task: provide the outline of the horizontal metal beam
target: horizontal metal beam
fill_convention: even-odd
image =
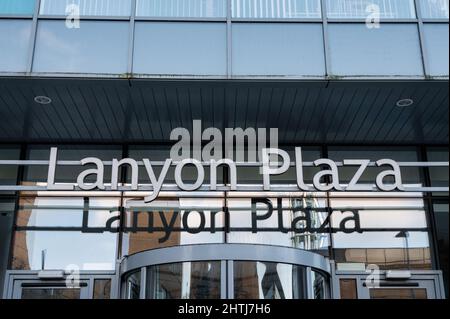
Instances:
[[[0,160],[0,165],[12,165],[35,166],[45,166],[49,165],[49,161],[45,160]],[[404,167],[448,167],[450,162],[397,162],[398,165]],[[234,162],[236,166],[243,167],[259,167],[263,166],[263,162]],[[57,165],[66,166],[82,166],[81,161],[57,161]],[[152,166],[164,166],[165,162],[163,161],[150,161]],[[312,162],[303,162],[303,167],[318,167]],[[112,161],[102,161],[103,165],[108,166],[112,166]],[[204,166],[210,166],[212,162],[199,162]],[[376,162],[370,162],[369,167],[377,167]],[[144,161],[136,161],[139,166],[144,166]],[[344,166],[343,162],[335,162],[337,166]],[[293,162],[289,162],[291,167],[295,167],[297,163]],[[171,165],[176,165],[181,162],[175,161]],[[359,166],[357,165],[344,165],[347,166]]]
[[[217,191],[222,192],[260,192],[265,191],[263,185],[259,184],[255,185],[251,185],[237,185],[237,190],[232,190],[230,186],[217,186]],[[11,185],[0,185],[0,191],[38,191],[61,192],[57,190],[53,191],[47,189],[47,186]],[[154,188],[150,185],[142,186],[140,189],[136,190],[131,189],[131,186],[118,186],[118,190],[112,190],[110,186],[105,185],[105,190],[95,190],[95,192],[125,191],[136,192],[136,191],[143,192],[152,192]],[[405,187],[404,192],[449,192],[449,187]],[[300,191],[297,185],[289,185],[271,185],[271,191],[278,192],[298,192]],[[180,192],[178,185],[164,185],[161,190],[162,192],[166,191],[171,192]],[[372,190],[356,191],[352,191],[352,193],[362,193],[366,192],[383,193],[389,193],[391,192],[380,192],[378,188],[373,184]],[[205,184],[196,191],[205,192],[209,192],[211,187],[207,184]],[[74,191],[84,191],[77,186],[74,185]],[[312,187],[305,192],[316,192],[316,190]],[[196,190],[192,192],[183,192],[186,194],[195,194]],[[332,191],[338,193],[346,193],[346,191]],[[391,193],[399,193],[398,190]]]

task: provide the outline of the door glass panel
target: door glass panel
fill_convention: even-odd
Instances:
[[[356,279],[341,279],[339,280],[340,290],[340,295],[341,299],[358,299],[357,292],[357,284]]]
[[[21,299],[80,299],[81,290],[78,288],[68,289],[70,288],[22,288]]]
[[[109,279],[98,279],[94,280],[94,292],[93,299],[110,299],[111,289],[111,280]]]
[[[302,266],[265,262],[254,262],[234,261],[234,299],[305,299],[306,272],[306,268]]]
[[[220,262],[212,262],[189,262],[161,265],[149,267],[147,271],[147,286],[146,299],[220,299],[220,285],[221,267]]]
[[[140,297],[140,290],[141,284],[140,286],[141,278],[141,272],[137,271],[128,276],[126,280],[126,299],[139,299]]]
[[[388,288],[384,289],[380,288],[381,289],[370,289],[370,298],[373,299],[427,299],[427,292],[425,288],[421,289],[397,288],[391,288],[393,289]]]

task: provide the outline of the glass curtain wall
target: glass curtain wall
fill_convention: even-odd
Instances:
[[[306,193],[220,192],[204,194],[200,197],[178,197],[174,194],[162,192],[160,197],[150,205],[142,205],[143,194],[128,192],[91,192],[81,193],[26,191],[18,193],[4,191],[0,194],[2,226],[7,234],[14,226],[13,249],[10,253],[5,245],[3,263],[12,260],[8,268],[17,270],[62,269],[72,263],[86,270],[114,270],[116,258],[155,248],[208,243],[267,244],[310,250],[334,259],[340,269],[357,265],[363,269],[369,264],[376,264],[382,269],[404,269],[419,270],[434,269],[434,257],[440,270],[448,277],[448,258],[444,252],[448,246],[448,202],[447,193],[358,193],[316,192]],[[130,157],[135,158],[150,157],[153,161],[167,158],[169,147],[129,146],[126,154],[120,146],[68,146],[60,145],[58,156],[59,160],[77,160],[92,156],[108,161],[114,158]],[[372,160],[389,157],[400,162],[413,162],[422,161],[421,149],[408,147],[347,147],[326,147],[328,157],[338,162],[345,158],[368,158]],[[408,187],[431,186],[448,187],[448,167],[402,167],[403,183]],[[48,171],[37,165],[20,167],[16,165],[1,165],[0,185],[15,185],[20,171],[22,178],[20,184],[26,186],[45,186]],[[56,183],[73,183],[80,172],[88,167],[73,166],[57,166]],[[49,160],[49,145],[30,145],[25,150],[25,159]],[[431,147],[426,149],[427,161],[448,162],[448,148]],[[20,160],[20,146],[2,146],[2,160]],[[254,184],[258,174],[250,168],[246,168],[238,173],[243,184]],[[274,179],[273,184],[293,184],[296,172],[290,171]],[[361,183],[372,183],[380,168],[370,167],[361,178]],[[311,147],[304,150],[305,160],[322,157],[320,148]],[[347,183],[356,168],[340,168],[341,183]],[[319,168],[305,168],[305,181],[309,184]],[[131,177],[128,168],[123,166],[123,183],[130,183]],[[227,170],[219,171],[219,183],[227,183]],[[252,218],[252,201],[256,203],[255,212],[260,218],[255,222]],[[139,184],[149,184],[148,176],[139,175]],[[193,172],[187,169],[182,173],[188,182]],[[163,225],[172,225],[175,231],[167,232]],[[433,256],[432,250],[435,241],[438,255]],[[111,169],[107,166],[104,176],[111,176]],[[173,184],[173,170],[166,181]],[[252,232],[254,224],[263,231]],[[268,215],[268,205],[272,206],[272,215]],[[311,230],[323,227],[323,233]],[[227,226],[236,231],[226,233]],[[224,208],[230,213],[228,221]],[[283,214],[277,214],[280,207]],[[54,241],[55,236],[61,240]]]

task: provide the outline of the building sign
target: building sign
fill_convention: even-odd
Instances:
[[[115,191],[119,190],[142,191],[151,192],[145,198],[146,203],[153,201],[163,189],[170,168],[175,167],[174,176],[177,189],[181,191],[193,192],[201,189],[209,191],[225,190],[234,191],[238,190],[239,177],[237,173],[237,167],[242,164],[226,158],[218,160],[212,159],[208,162],[202,162],[193,158],[186,159],[176,162],[169,158],[160,163],[152,162],[150,158],[136,159],[129,158],[121,159],[111,159],[111,176],[105,177],[105,163],[101,160],[93,157],[81,159],[80,165],[93,167],[82,171],[73,184],[55,184],[56,175],[58,148],[51,148],[49,161],[47,185],[47,190],[68,191],[78,189],[83,191],[98,190],[108,190]],[[369,159],[349,160],[344,160],[339,165],[358,167],[348,184],[344,185],[340,182],[338,163],[329,159],[318,159],[311,163],[312,166],[323,168],[313,176],[313,185],[307,185],[304,180],[304,166],[301,147],[296,147],[294,163],[286,151],[278,148],[262,148],[262,162],[254,164],[259,166],[263,191],[272,191],[271,177],[285,173],[294,164],[296,173],[296,187],[298,191],[373,191],[374,189],[387,192],[392,191],[405,191],[402,181],[400,166],[397,162],[391,159],[381,159],[373,163]],[[370,165],[382,168],[372,184],[360,184],[361,177]],[[123,166],[127,166],[131,173],[131,185],[124,188],[119,189],[119,169]],[[219,186],[217,182],[217,170],[223,166],[228,167],[230,179],[229,186]],[[195,182],[187,182],[183,180],[182,173],[187,166],[194,166],[196,174],[189,179]],[[150,181],[150,185],[138,183],[139,172],[144,170]],[[209,182],[205,180],[205,171],[209,170],[210,175]],[[162,166],[161,172],[156,174],[155,166]],[[87,177],[96,181],[86,182]],[[326,179],[328,183],[322,183]]]

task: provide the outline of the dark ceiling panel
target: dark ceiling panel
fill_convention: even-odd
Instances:
[[[448,81],[394,82],[335,81],[328,82],[200,81],[108,80],[1,78],[0,83],[0,114],[2,121],[0,128],[0,142],[10,141],[53,142],[168,142],[172,130],[177,127],[185,127],[192,131],[192,120],[201,119],[203,129],[213,126],[222,130],[226,127],[279,128],[280,143],[322,143],[411,144],[426,143],[439,144],[448,143]],[[49,105],[38,105],[33,101],[36,95],[47,95],[54,101]],[[414,106],[401,108],[395,104],[401,98],[413,98]]]

